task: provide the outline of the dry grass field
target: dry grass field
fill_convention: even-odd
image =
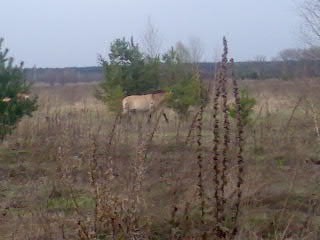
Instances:
[[[161,118],[154,117],[149,125],[143,116],[134,117],[130,122],[123,120],[119,122],[116,117],[107,111],[107,107],[93,97],[95,83],[57,86],[33,85],[33,93],[39,96],[39,108],[32,118],[25,118],[19,124],[15,132],[0,145],[0,239],[34,240],[65,239],[90,239],[90,234],[94,231],[97,239],[129,239],[126,233],[135,231],[136,239],[201,239],[201,203],[198,192],[199,167],[197,162],[196,131],[194,131],[186,144],[186,140],[193,117],[179,123],[178,117],[169,110],[169,124]],[[320,84],[318,80],[283,81],[277,80],[253,81],[245,80],[239,84],[249,89],[250,95],[256,98],[257,102],[251,120],[244,128],[244,152],[245,168],[242,201],[240,207],[238,239],[320,240],[320,135],[319,131],[320,101]],[[212,105],[205,109],[203,130],[202,159],[203,187],[205,191],[205,227],[214,224],[212,214],[214,203],[212,167]],[[231,140],[227,176],[228,182],[224,190],[227,201],[225,227],[228,228],[228,216],[232,214],[234,202],[234,174],[236,154],[233,150]],[[138,238],[140,233],[148,236]]]

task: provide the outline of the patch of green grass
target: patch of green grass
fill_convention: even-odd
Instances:
[[[56,210],[69,211],[74,209],[75,207],[75,203],[82,209],[86,209],[93,208],[94,204],[94,199],[92,198],[81,196],[83,197],[78,197],[74,199],[72,198],[61,197],[57,198],[52,198],[48,200],[47,204],[47,208],[50,210]]]
[[[257,227],[258,226],[263,226],[266,222],[270,221],[271,215],[270,210],[266,209],[260,209],[256,211],[254,211],[244,219],[247,224],[246,224],[248,229]]]
[[[275,157],[274,160],[277,166],[278,167],[280,168],[286,165],[287,163],[287,161],[284,156],[280,155],[279,155]]]

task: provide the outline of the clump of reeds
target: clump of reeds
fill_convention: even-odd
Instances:
[[[148,232],[148,223],[151,221],[146,221],[143,212],[145,208],[144,190],[145,170],[145,161],[147,157],[148,150],[158,127],[161,113],[152,127],[151,125],[150,131],[144,132],[145,137],[139,136],[136,151],[136,155],[134,159],[133,166],[134,177],[131,187],[130,192],[127,197],[122,190],[117,194],[112,187],[114,176],[112,164],[114,162],[111,150],[113,144],[115,146],[114,139],[115,132],[120,120],[120,115],[116,116],[107,141],[106,151],[104,151],[105,156],[104,158],[107,162],[108,168],[102,175],[98,168],[100,165],[98,161],[97,153],[98,149],[98,143],[97,136],[91,136],[92,142],[89,160],[89,178],[91,189],[95,203],[92,215],[88,222],[83,216],[78,205],[75,197],[73,197],[75,207],[79,217],[78,224],[78,234],[80,239],[95,239],[102,236],[109,237],[116,239],[123,235],[127,240],[139,236],[145,239]]]
[[[104,160],[106,160],[107,169],[104,171],[100,171],[101,164],[99,164],[98,157],[98,134],[90,134],[91,146],[88,158],[89,162],[89,169],[88,173],[91,193],[92,193],[95,205],[94,206],[92,215],[89,217],[82,213],[80,207],[77,202],[73,189],[71,189],[71,193],[75,210],[78,216],[78,237],[83,240],[96,239],[105,236],[111,235],[115,237],[121,232],[125,232],[117,226],[123,224],[122,218],[123,220],[128,214],[123,215],[122,212],[125,212],[125,208],[119,198],[115,196],[111,188],[113,183],[114,173],[112,163],[112,158],[110,154],[111,148],[115,134],[115,130],[119,120],[119,116],[116,116],[115,120],[111,129],[107,143]],[[100,128],[96,131],[100,133]]]
[[[145,207],[144,190],[144,186],[143,188],[145,177],[145,162],[147,157],[148,151],[152,142],[154,136],[157,130],[159,125],[160,119],[163,113],[163,110],[158,116],[155,122],[151,127],[151,130],[146,133],[143,138],[142,135],[138,137],[138,143],[135,160],[134,161],[134,167],[135,177],[133,189],[134,199],[132,208],[134,209],[133,220],[135,224],[135,229],[134,229],[136,233],[131,233],[134,234],[147,235],[147,230],[149,221],[145,226],[139,226],[139,220],[142,218],[141,213]]]

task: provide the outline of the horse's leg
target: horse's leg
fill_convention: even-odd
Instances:
[[[124,142],[127,146],[129,143],[129,135],[128,130],[129,132],[130,117],[130,113],[128,112],[124,115],[125,119],[124,134],[123,133],[124,137]]]
[[[131,113],[128,112],[126,115],[126,120],[127,124],[131,123]]]
[[[152,113],[150,113],[148,117],[148,123],[151,123],[152,115]]]
[[[168,122],[169,124],[169,121],[165,112],[162,112],[162,114],[167,124]]]
[[[152,115],[154,112],[155,114],[155,109],[156,111],[153,100],[152,102],[150,102],[149,106],[149,110],[148,123],[151,123]]]
[[[123,116],[124,115],[120,114],[118,122],[118,124],[121,124],[122,122]]]

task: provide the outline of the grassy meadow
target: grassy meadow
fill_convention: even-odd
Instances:
[[[173,111],[167,110],[169,124],[160,116],[154,116],[150,124],[145,116],[134,116],[129,122],[110,113],[105,105],[94,97],[95,82],[60,86],[34,85],[32,91],[39,96],[39,108],[31,118],[27,117],[22,120],[13,134],[7,137],[0,147],[0,239],[89,239],[93,232],[97,239],[135,239],[151,239],[155,240],[170,239],[203,239],[202,231],[209,232],[205,239],[210,239],[210,226],[215,225],[214,214],[215,198],[212,166],[213,130],[212,103],[207,106],[203,116],[201,158],[199,163],[199,149],[197,143],[197,128],[190,129],[196,109],[192,110],[188,119],[180,120]],[[251,119],[244,129],[244,171],[237,239],[320,240],[320,132],[319,128],[320,100],[319,96],[320,84],[317,79],[283,81],[274,79],[261,81],[245,80],[239,82],[240,86],[249,89],[249,94],[257,100]],[[234,133],[231,129],[224,194],[226,198],[224,228],[230,227],[235,201],[236,170],[237,166]],[[202,184],[199,188],[199,171],[201,175]]]

